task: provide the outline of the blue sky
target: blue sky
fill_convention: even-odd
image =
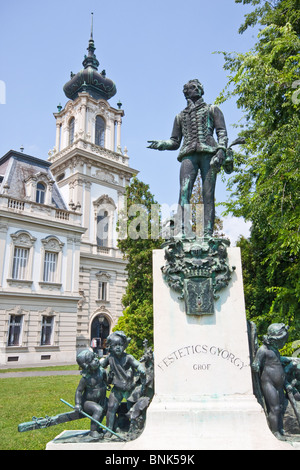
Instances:
[[[182,91],[183,86],[189,79],[197,78],[203,83],[205,91],[204,100],[211,104],[226,84],[223,55],[213,53],[219,51],[233,51],[242,52],[250,49],[256,41],[256,30],[250,30],[242,35],[238,34],[238,29],[249,9],[231,0],[127,0],[104,1],[100,0],[53,0],[49,1],[25,0],[1,2],[1,18],[0,79],[6,86],[5,104],[0,104],[0,157],[11,149],[18,150],[23,144],[25,153],[44,159],[48,159],[48,151],[55,145],[55,120],[53,115],[59,102],[64,106],[67,100],[63,92],[63,86],[69,79],[71,70],[76,74],[81,68],[90,33],[91,12],[94,12],[94,38],[96,49],[95,53],[100,63],[99,70],[105,69],[107,76],[117,84],[117,94],[108,102],[116,108],[119,99],[125,112],[122,127],[122,147],[127,146],[131,166],[140,171],[139,178],[150,185],[150,189],[159,203],[171,205],[177,203],[179,166],[176,152],[160,152],[147,149],[147,140],[169,138],[175,115],[183,109],[186,103]],[[222,106],[226,121],[230,142],[236,137],[237,131],[232,127],[242,116],[234,101],[230,100]],[[227,200],[226,184],[219,179],[217,183],[216,198],[217,203]]]

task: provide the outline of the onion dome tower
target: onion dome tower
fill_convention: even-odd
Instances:
[[[87,47],[88,54],[84,58],[82,64],[84,68],[76,74],[71,73],[71,79],[64,85],[63,90],[68,99],[74,100],[78,97],[78,93],[83,92],[88,92],[95,100],[103,99],[107,100],[113,97],[117,93],[116,87],[113,81],[106,77],[105,69],[100,73],[98,72],[99,62],[96,57],[95,52],[95,47],[93,37],[93,16],[92,18],[91,35],[89,40],[88,49]]]
[[[118,109],[111,106],[107,101],[117,93],[115,82],[106,77],[105,69],[100,73],[98,72],[99,62],[95,54],[95,48],[93,36],[93,14],[92,12],[91,32],[87,50],[89,54],[86,54],[82,63],[84,68],[76,74],[71,73],[71,79],[64,85],[63,90],[69,100],[63,108],[60,104],[57,108],[58,112],[53,114],[56,120],[56,141],[55,148],[49,153],[50,161],[56,160],[60,152],[71,146],[84,146],[88,145],[91,152],[97,153],[101,152],[98,147],[102,147],[101,153],[104,154],[104,150],[114,152],[118,154],[118,158],[128,161],[125,148],[123,153],[121,149],[121,125],[124,112],[121,108],[122,104],[118,101],[117,105]]]
[[[104,326],[107,334],[115,325],[122,312],[122,299],[126,283],[126,263],[118,247],[117,221],[119,212],[126,209],[126,187],[137,170],[130,167],[126,147],[121,147],[121,132],[124,113],[121,101],[117,103],[116,108],[107,101],[116,94],[116,87],[112,80],[108,79],[104,71],[98,72],[99,62],[96,57],[93,35],[93,20],[88,46],[88,52],[83,61],[83,71],[71,75],[71,79],[62,87],[68,99],[64,107],[60,103],[54,115],[56,126],[55,146],[49,153],[50,169],[66,204],[71,210],[70,223],[77,223],[86,229],[81,238],[80,245],[80,265],[74,265],[72,269],[79,269],[79,292],[82,297],[78,303],[77,348],[89,347],[93,339],[97,339],[97,345],[106,338],[99,331],[100,325]],[[69,238],[68,253],[72,251],[73,236]],[[70,271],[70,284],[74,275]],[[80,214],[80,222],[75,218]],[[65,212],[60,212],[63,218]]]

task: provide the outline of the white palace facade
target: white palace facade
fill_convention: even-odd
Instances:
[[[56,136],[55,145],[47,161],[36,158],[21,151],[10,151],[0,159],[0,367],[68,363],[74,363],[78,349],[91,346],[105,354],[105,340],[122,313],[122,299],[126,285],[126,264],[117,246],[117,233],[116,228],[118,213],[124,206],[125,188],[132,176],[138,172],[130,167],[126,149],[121,150],[121,126],[124,113],[119,102],[116,110],[107,102],[116,92],[115,84],[106,77],[105,71],[99,72],[92,33],[88,48],[88,55],[84,58],[82,71],[72,75],[63,89],[69,101],[54,114],[56,122]]]

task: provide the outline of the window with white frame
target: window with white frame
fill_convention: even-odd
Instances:
[[[61,271],[62,255],[62,251],[64,244],[58,238],[53,236],[50,236],[42,240],[43,249],[43,253],[42,278],[42,282],[47,283],[55,283],[59,284],[61,281]]]
[[[12,275],[12,279],[19,280],[26,280],[27,276],[27,272],[29,255],[29,248],[17,247],[15,247],[14,250],[13,266]]]
[[[105,143],[105,122],[103,118],[101,116],[97,115],[96,117],[95,124],[95,144],[100,146],[103,147],[104,147]]]
[[[11,235],[12,240],[11,251],[11,258],[10,277],[9,281],[26,281],[31,282],[32,271],[33,257],[33,248],[36,238],[27,232],[23,231],[19,231]]]
[[[100,271],[96,273],[97,284],[98,286],[98,296],[96,301],[99,302],[109,302],[110,293],[109,292],[109,282],[111,278],[111,274],[108,273],[108,272]]]
[[[58,257],[58,253],[56,252],[45,251],[44,262],[43,281],[46,282],[52,283],[56,282],[57,263]]]
[[[23,315],[10,315],[9,321],[8,342],[8,346],[20,346],[21,344],[21,336],[23,319]]]
[[[75,133],[74,135],[75,127],[75,119],[74,117],[72,118],[71,119],[69,123],[69,145],[71,145],[74,141],[74,137]]]
[[[44,183],[40,182],[37,183],[36,192],[36,202],[42,204],[46,203],[45,202],[46,186]]]
[[[100,280],[99,282],[98,280],[98,300],[107,301],[108,299],[108,283],[105,281]]]
[[[109,218],[108,211],[102,210],[101,210],[98,215],[97,220],[97,245],[100,247],[106,247],[109,245],[108,242],[109,222]]]
[[[101,195],[97,200],[93,202],[95,214],[95,237],[97,244],[99,248],[105,247],[109,247],[113,245],[113,233],[114,215],[116,208],[114,200],[107,195]]]
[[[41,340],[41,345],[50,345],[52,344],[53,334],[54,316],[50,316],[44,315],[42,318]]]

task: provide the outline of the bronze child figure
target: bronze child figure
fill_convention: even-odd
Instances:
[[[283,417],[284,395],[284,388],[288,387],[286,380],[285,374],[278,349],[282,349],[288,338],[288,331],[289,327],[281,323],[275,323],[270,325],[263,339],[263,344],[258,350],[252,365],[254,372],[258,373],[260,378],[260,383],[263,395],[266,403],[269,425],[271,430],[278,439],[283,439]]]
[[[77,363],[82,369],[82,377],[77,388],[75,395],[75,409],[79,411],[83,410],[85,412],[101,423],[105,415],[107,405],[106,392],[107,388],[106,375],[106,371],[100,366],[100,362],[95,353],[88,349],[78,352],[77,359]],[[90,434],[89,432],[91,438],[97,440],[104,437],[102,431],[100,432],[99,426],[95,422],[91,421]]]
[[[130,407],[130,397],[134,390],[135,386],[135,373],[139,374],[143,382],[146,377],[146,372],[142,364],[131,355],[126,353],[125,350],[131,340],[121,331],[116,331],[107,338],[107,346],[109,350],[109,355],[106,357],[100,360],[101,366],[105,368],[110,366],[110,374],[111,378],[110,382],[113,386],[108,401],[108,408],[106,418],[106,424],[109,429],[114,430],[116,414],[118,408],[123,398],[127,399],[127,406]],[[105,437],[109,437],[108,432]]]

